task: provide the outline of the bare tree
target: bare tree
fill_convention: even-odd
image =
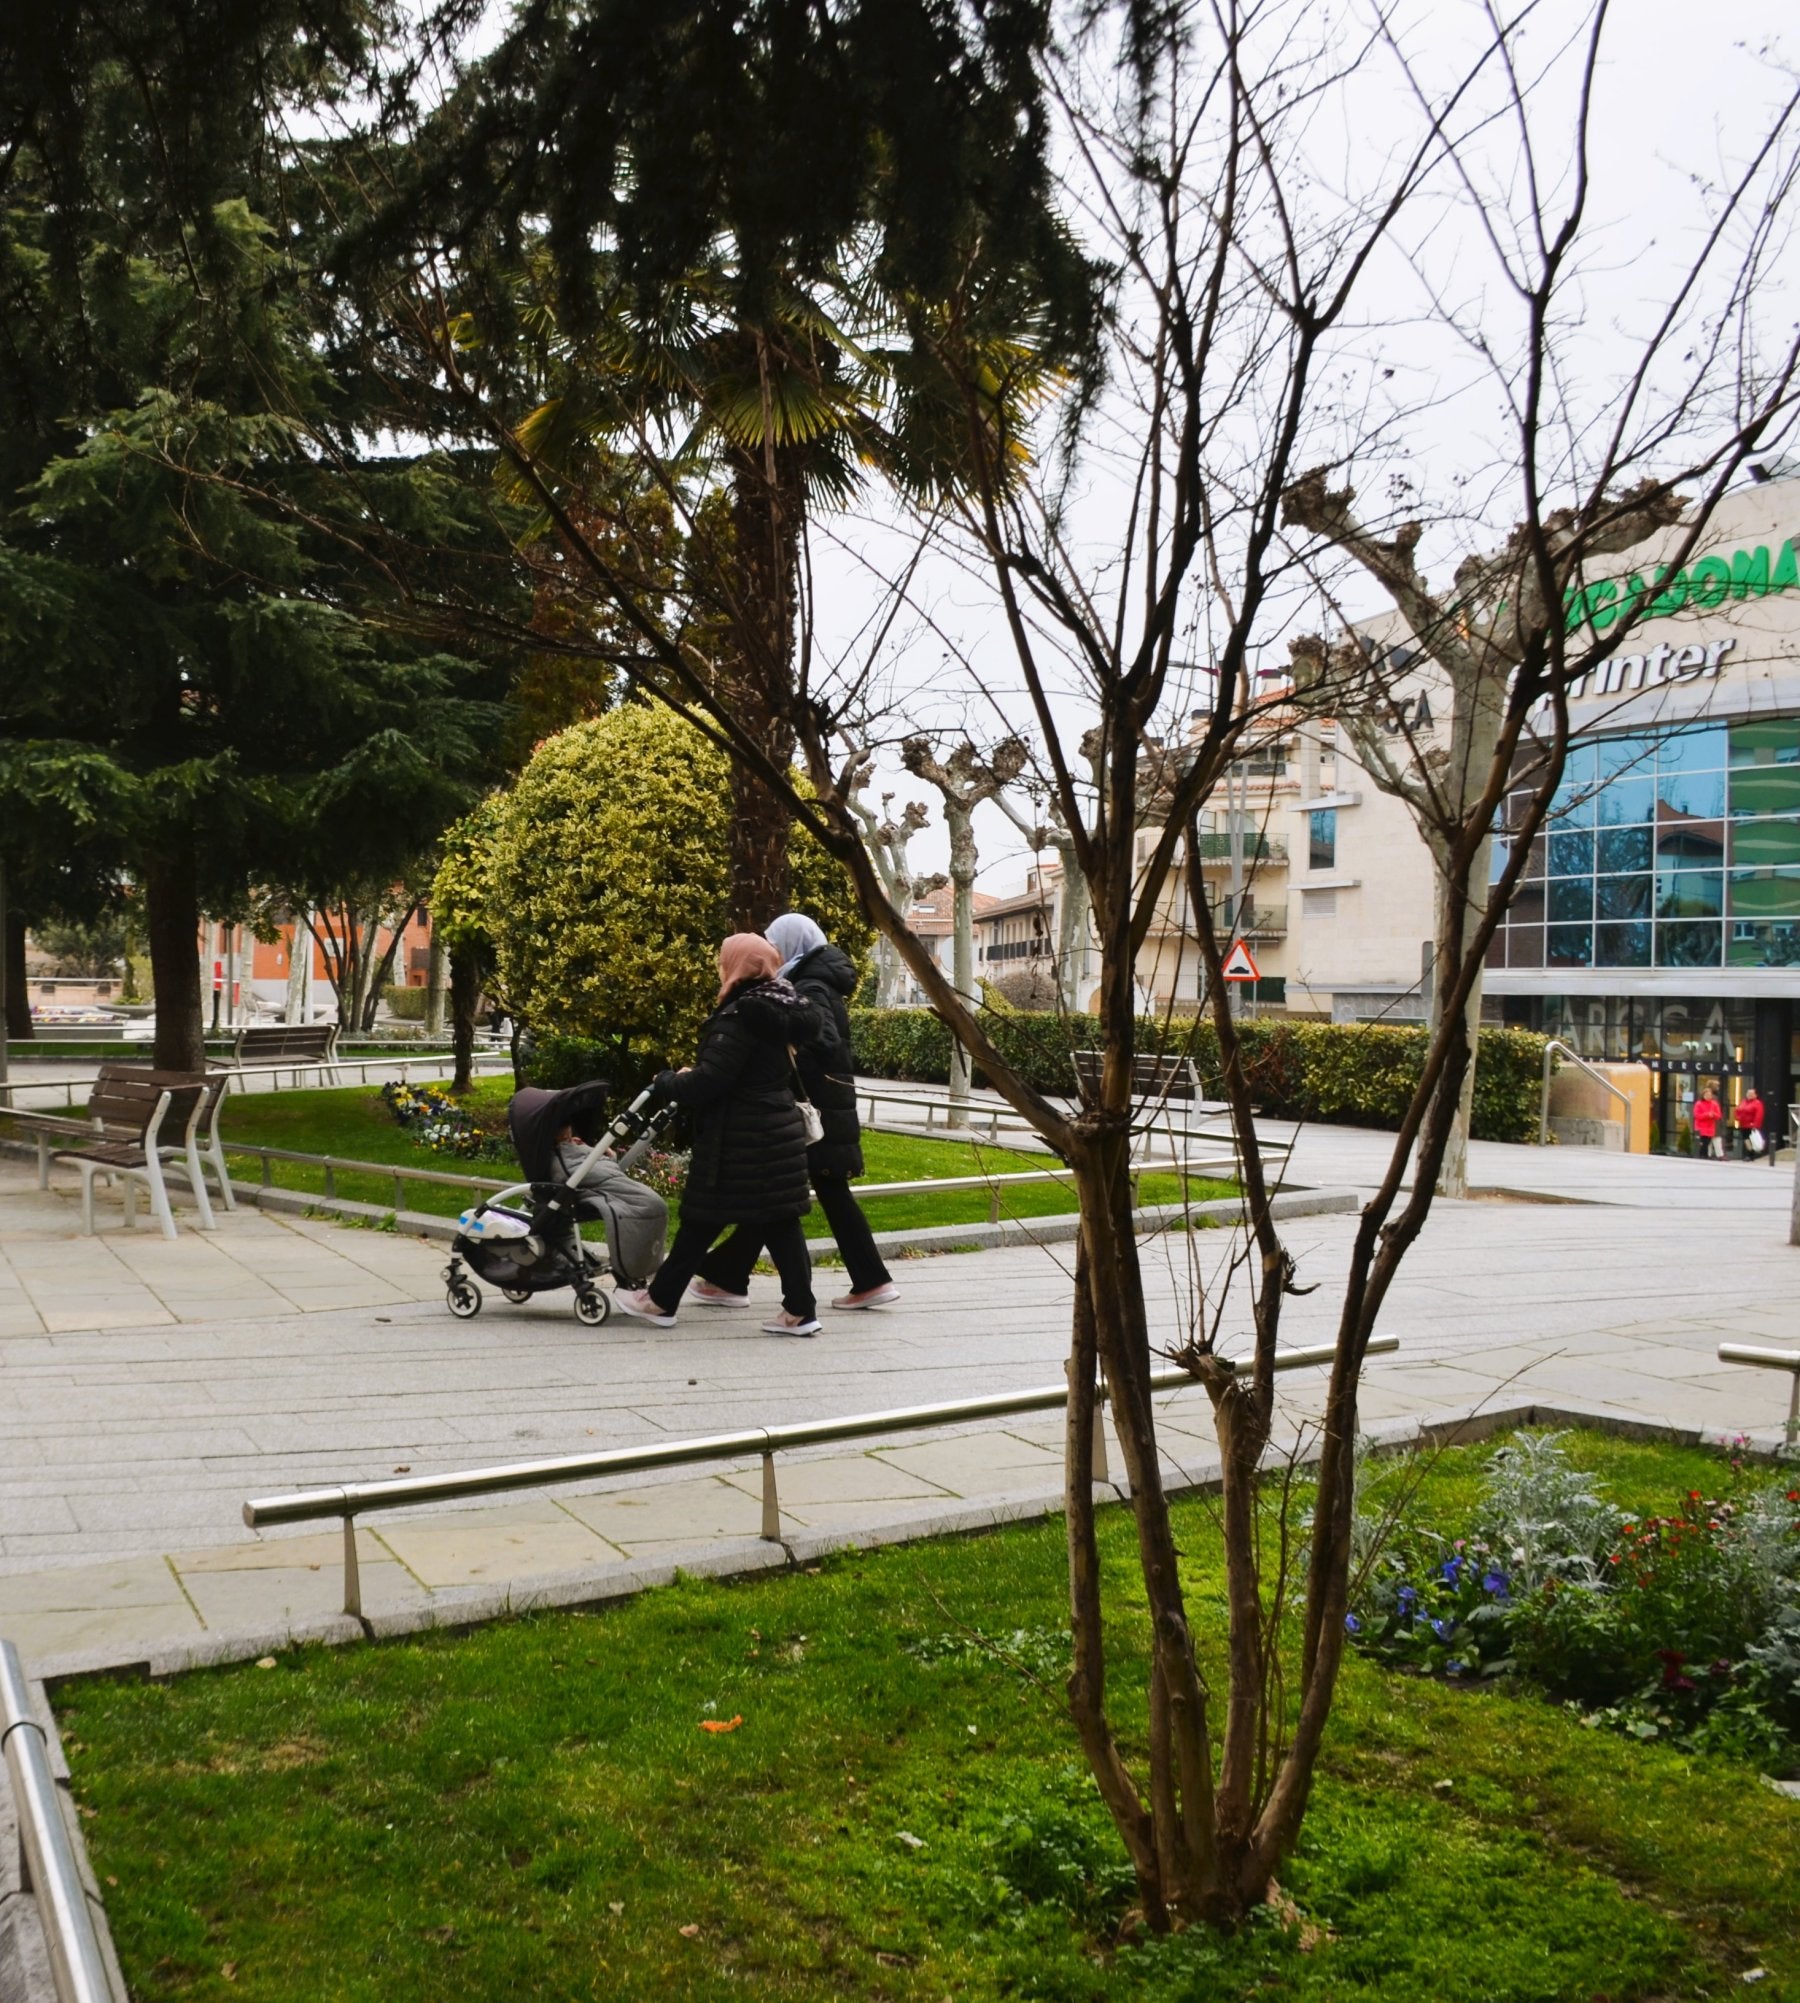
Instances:
[[[846,796],[881,882],[883,894],[903,922],[909,919],[914,902],[947,885],[950,879],[941,873],[915,877],[908,859],[909,842],[929,823],[929,809],[920,801],[908,801],[897,816],[893,812],[894,792],[881,794],[879,818],[867,801],[867,790],[874,777],[873,762],[864,762],[853,775]],[[892,942],[884,935],[877,937],[877,1006],[892,1007],[900,1001],[902,964]]]
[[[1620,367],[1570,343],[1589,232],[1587,148],[1608,8],[1600,0],[1526,78],[1516,59],[1531,5],[1463,17],[1417,72],[1387,11],[1371,8],[1360,30],[1293,0],[1219,0],[1218,6],[1095,13],[1045,62],[1044,93],[1060,122],[1071,222],[1117,272],[1106,375],[1065,385],[1060,455],[1013,430],[983,327],[980,256],[908,332],[961,402],[966,469],[918,518],[919,549],[984,581],[1007,660],[956,692],[1033,732],[1047,796],[1091,900],[1103,1064],[1073,1108],[1037,1089],[990,1042],[964,951],[948,977],[896,909],[853,802],[865,757],[841,721],[867,715],[873,663],[750,649],[765,709],[793,731],[803,785],[748,730],[705,651],[704,607],[668,619],[626,553],[628,521],[597,538],[565,487],[466,372],[449,307],[455,272],[429,250],[390,299],[396,355],[410,343],[432,394],[483,427],[540,509],[560,562],[632,638],[612,664],[739,757],[844,864],[866,910],[953,1032],[965,1083],[972,1060],[1071,1168],[1082,1206],[1072,1303],[1066,1492],[1074,1726],[1133,1867],[1147,1920],[1234,1922],[1263,1897],[1300,1830],[1333,1703],[1347,1630],[1360,1374],[1379,1313],[1429,1215],[1473,1059],[1470,1007],[1488,944],[1549,810],[1568,742],[1568,691],[1630,623],[1596,640],[1563,616],[1590,563],[1684,495],[1678,563],[1745,459],[1774,445],[1795,414],[1792,334],[1766,339],[1758,315],[1792,183],[1796,96],[1786,96],[1657,314]],[[1304,1566],[1265,1513],[1260,1473],[1274,1436],[1277,1347],[1299,1264],[1276,1225],[1203,865],[1202,815],[1287,695],[1259,693],[1257,661],[1316,615],[1315,565],[1285,539],[1309,508],[1327,544],[1378,574],[1422,635],[1468,620],[1486,660],[1456,753],[1467,773],[1429,793],[1440,890],[1435,1015],[1420,1075],[1342,1270]],[[1178,867],[1184,873],[1241,1164],[1244,1241],[1182,1308],[1177,1354],[1210,1396],[1222,1466],[1225,1613],[1203,1675],[1171,1520],[1151,1397],[1152,1307],[1131,1210],[1136,959]],[[1379,464],[1405,408],[1371,417],[1387,334],[1374,324],[1413,262],[1406,324],[1468,333],[1445,290],[1487,258],[1472,349],[1498,389],[1505,434],[1489,447],[1480,546],[1517,524],[1479,588],[1505,586],[1504,605],[1430,596],[1404,547],[1380,557],[1380,528],[1350,513],[1350,468]],[[1150,1637],[1147,1746],[1133,1759],[1112,1725],[1090,1449],[1102,1387],[1119,1437]],[[907,764],[945,792],[959,895],[973,882],[972,808],[1024,769],[1014,738],[984,763],[966,739],[943,763],[917,734]],[[1380,694],[1362,650],[1324,648],[1306,693],[1322,714],[1353,715]],[[1319,171],[1318,134],[1361,130],[1373,101],[1384,138],[1344,173]],[[1494,815],[1523,772],[1530,782],[1486,891]],[[647,433],[632,448],[682,509],[692,506]],[[493,634],[499,615],[472,595],[442,617]],[[1140,806],[1152,764],[1163,814],[1140,855]],[[1170,755],[1162,739],[1203,697],[1204,727]],[[895,590],[924,590],[914,561]]]
[[[985,760],[968,740],[957,744],[946,759],[938,758],[927,736],[913,736],[901,747],[906,769],[936,787],[942,796],[950,840],[949,877],[953,895],[952,984],[965,1014],[980,1002],[974,974],[973,903],[978,857],[973,822],[974,810],[985,801],[997,800],[1025,769],[1029,755],[1024,740],[1012,736],[998,742]],[[971,1068],[969,1047],[959,1038],[952,1043],[949,1079],[950,1125],[965,1125],[970,1101]]]
[[[1407,522],[1385,541],[1357,520],[1351,490],[1332,488],[1327,469],[1315,469],[1289,486],[1283,519],[1351,557],[1390,597],[1414,646],[1437,671],[1442,717],[1399,692],[1420,679],[1419,665],[1406,647],[1389,648],[1353,632],[1332,644],[1313,634],[1293,642],[1297,686],[1361,689],[1363,698],[1341,706],[1340,719],[1373,781],[1405,803],[1431,853],[1435,874],[1433,964],[1459,965],[1488,904],[1492,838],[1483,838],[1465,872],[1455,864],[1459,835],[1487,784],[1530,632],[1500,609],[1528,603],[1540,588],[1531,536],[1517,535],[1492,556],[1468,558],[1456,568],[1450,593],[1432,592],[1414,562],[1424,524]],[[1553,519],[1543,525],[1555,576],[1572,576],[1570,541],[1587,557],[1625,550],[1680,519],[1681,505],[1666,487],[1651,481],[1636,502],[1624,501],[1603,526]],[[1460,1198],[1468,1194],[1467,1154],[1475,1078],[1474,1061],[1469,1062],[1436,1180],[1439,1195]],[[1478,1048],[1483,984],[1478,965],[1464,1004],[1465,1033],[1471,1052]],[[1432,981],[1428,1027],[1435,1033],[1442,1017],[1443,984]],[[1540,625],[1549,616],[1540,602],[1528,615]]]
[[[1065,820],[1062,801],[1046,801],[1046,790],[1041,783],[1034,789],[1034,804],[1049,808],[1033,821],[1002,791],[995,800],[1035,854],[1054,853],[1058,867],[1056,906],[1056,993],[1058,1005],[1070,1015],[1082,1012],[1086,989],[1091,935],[1091,903],[1075,834]],[[1091,730],[1081,739],[1080,752],[1088,767],[1090,789],[1098,792],[1099,737]]]

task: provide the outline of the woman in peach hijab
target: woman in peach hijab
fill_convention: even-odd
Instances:
[[[809,1258],[800,1221],[812,1202],[806,1167],[807,1136],[795,1092],[793,1050],[819,1036],[816,1010],[779,976],[780,955],[763,936],[745,933],[729,937],[719,951],[720,990],[716,1007],[702,1028],[693,1067],[659,1074],[657,1089],[693,1115],[694,1145],[676,1237],[656,1275],[644,1289],[618,1289],[614,1300],[626,1313],[661,1326],[673,1325],[682,1296],[710,1247],[729,1228],[742,1224],[757,1226],[782,1282],[783,1312],[762,1325],[771,1334],[810,1336],[819,1332]]]

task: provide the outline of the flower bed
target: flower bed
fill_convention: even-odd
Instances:
[[[1406,1521],[1403,1506],[1359,1517],[1361,1548],[1348,1626],[1358,1646],[1382,1660],[1453,1679],[1517,1675],[1579,1711],[1585,1723],[1754,1761],[1772,1774],[1800,1773],[1800,1485],[1732,1458],[1711,1495],[1697,1487],[1671,1499],[1667,1513],[1629,1515],[1571,1463],[1560,1436],[1521,1434],[1494,1454],[1475,1505],[1456,1536]]]
[[[512,1147],[505,1136],[482,1125],[473,1112],[441,1088],[391,1081],[381,1086],[380,1097],[395,1119],[419,1145],[434,1152],[465,1161],[492,1160],[510,1157]]]

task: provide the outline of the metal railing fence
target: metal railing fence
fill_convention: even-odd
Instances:
[[[50,1767],[47,1734],[33,1712],[23,1665],[13,1644],[0,1639],[0,1734],[16,1812],[27,1887],[33,1894],[44,1933],[53,1983],[60,2003],[115,2003],[114,1990]]]
[[[1551,1038],[1544,1046],[1539,1145],[1547,1145],[1549,1138],[1549,1104],[1554,1057],[1560,1054],[1601,1085],[1619,1102],[1623,1110],[1626,1144],[1629,1148],[1631,1103],[1629,1095],[1595,1066],[1565,1043]]]
[[[782,1538],[774,1456],[778,1452],[1063,1408],[1070,1397],[1067,1385],[1060,1385],[785,1426],[749,1428],[733,1433],[443,1474],[338,1486],[249,1500],[243,1506],[243,1519],[250,1529],[339,1518],[343,1530],[344,1612],[360,1619],[362,1607],[354,1522],[359,1515],[715,1461],[760,1457],[762,1472],[762,1540],[777,1542]],[[1277,1352],[1277,1371],[1329,1365],[1335,1358],[1335,1344]],[[1106,1393],[1102,1385],[1094,1416],[1094,1479],[1108,1479],[1101,1416]],[[1197,1383],[1186,1369],[1152,1372],[1152,1391],[1174,1391]],[[1399,1349],[1398,1337],[1376,1335],[1366,1353],[1383,1355]],[[1247,1359],[1220,1359],[1240,1369]]]
[[[1787,1371],[1793,1380],[1784,1434],[1786,1446],[1793,1447],[1800,1442],[1800,1352],[1761,1346],[1726,1342],[1718,1345],[1717,1356],[1721,1361],[1754,1367]]]
[[[329,1072],[355,1072],[365,1084],[372,1069],[399,1071],[403,1079],[409,1071],[454,1068],[453,1055],[409,1055],[397,1053],[368,1055],[324,1061],[297,1059],[258,1065],[216,1067],[234,1080],[291,1077],[297,1090],[300,1076]],[[16,1093],[60,1092],[62,1105],[73,1110],[78,1092],[83,1102],[98,1080],[98,1073],[74,1077],[0,1081],[0,1112],[13,1105]],[[478,1052],[475,1061],[476,1070],[510,1069],[510,1060],[504,1053]],[[129,1045],[114,1062],[145,1065],[151,1061],[147,1049]]]

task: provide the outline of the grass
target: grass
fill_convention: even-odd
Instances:
[[[1762,1999],[1800,1997],[1800,1811],[1740,1768],[1602,1734],[1529,1695],[1447,1688],[1350,1659],[1304,1838],[1281,1880],[1298,1913],[1261,1916],[1234,1938],[1122,1939],[1127,1874],[1061,1711],[1064,1541],[1055,1521],[984,1536],[845,1555],[803,1576],[675,1585],[598,1613],[533,1617],[460,1635],[280,1655],[270,1667],[198,1672],[173,1682],[80,1682],[58,1698],[80,1805],[132,1990],[141,1999],[441,1998],[856,1999],[894,2003],[1019,1998],[1174,2003],[1272,1997],[1319,2003],[1590,2003],[1735,1995],[1754,1966]],[[1141,1747],[1144,1634],[1128,1516],[1110,1509],[1101,1536],[1115,1607],[1113,1705],[1128,1746]],[[1645,1509],[1694,1484],[1703,1456],[1587,1437],[1578,1446],[1621,1500]],[[1211,1512],[1193,1500],[1176,1510],[1197,1628],[1215,1680],[1220,1582]],[[1422,1499],[1450,1518],[1486,1453],[1446,1455]]]
[[[373,1087],[234,1095],[226,1101],[221,1130],[226,1149],[249,1144],[496,1179],[508,1179],[518,1172],[511,1160],[465,1163],[421,1147],[393,1119]],[[1049,1165],[1048,1157],[995,1147],[869,1132],[863,1137],[868,1182],[898,1182],[1039,1169]],[[868,1208],[878,1230],[916,1229],[988,1219],[991,1198],[985,1189],[871,1198]],[[1002,1216],[1035,1217],[1073,1212],[1073,1192],[1054,1184],[1032,1184],[1003,1191]],[[473,1194],[440,1184],[408,1184],[405,1208],[452,1217],[468,1206]],[[479,1079],[463,1101],[496,1127],[501,1127],[510,1081]],[[391,1205],[392,1178],[339,1174],[336,1193],[352,1200]],[[292,1163],[274,1163],[273,1178],[281,1186],[322,1192],[324,1172]],[[1180,1202],[1180,1179],[1164,1174],[1143,1179],[1142,1200],[1147,1203]],[[1231,1183],[1194,1177],[1189,1187],[1196,1202],[1236,1194]],[[233,1172],[253,1180],[261,1174],[257,1159],[239,1153]],[[826,1234],[824,1219],[814,1210],[807,1220],[813,1235]]]

